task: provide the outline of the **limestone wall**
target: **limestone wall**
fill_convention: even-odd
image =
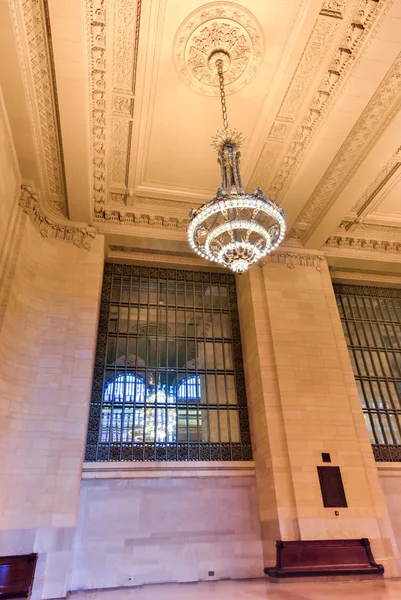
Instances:
[[[378,469],[381,483],[396,540],[397,540],[398,548],[401,548],[401,463],[378,463]],[[398,562],[401,571],[401,560],[399,557]]]
[[[398,575],[397,560],[398,550],[372,453],[334,295],[326,260],[318,255],[309,257],[300,253],[299,257],[286,254],[238,279],[241,328],[258,498],[265,562],[275,562],[270,549],[279,532],[281,539],[335,539],[369,537],[376,559],[384,564],[386,577]],[[332,464],[341,468],[348,506],[340,509],[337,516],[333,508],[324,508],[316,468],[322,464],[321,452],[331,453]]]
[[[173,470],[169,478],[150,477],[130,479],[89,479],[82,482],[78,529],[76,537],[71,589],[114,587],[147,583],[206,580],[210,579],[264,577],[254,477],[174,477]],[[207,576],[209,571],[215,571],[214,577]]]
[[[77,248],[71,243],[43,238],[26,215],[18,230],[19,243],[10,259],[14,264],[0,336],[0,555],[38,551],[39,560],[33,598],[58,598],[64,596],[68,582],[72,543],[77,517],[83,455],[92,376],[103,262],[103,239],[95,238],[91,252]]]

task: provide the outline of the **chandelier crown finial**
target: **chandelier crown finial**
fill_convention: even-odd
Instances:
[[[193,250],[205,258],[230,268],[233,272],[240,274],[246,271],[249,267],[278,246],[285,234],[284,210],[278,206],[276,202],[264,196],[262,190],[258,187],[253,194],[247,194],[243,189],[239,165],[240,155],[239,149],[243,143],[242,134],[228,127],[227,112],[224,87],[224,70],[226,62],[230,60],[228,52],[218,50],[213,52],[209,58],[209,65],[214,61],[218,73],[224,130],[218,131],[213,140],[213,147],[218,154],[218,158],[221,168],[222,183],[215,198],[190,212],[191,221],[188,230],[189,241]]]

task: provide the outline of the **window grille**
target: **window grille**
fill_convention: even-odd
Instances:
[[[381,461],[401,461],[401,290],[338,284],[334,284],[338,307],[365,418],[376,460]]]
[[[171,269],[109,264],[105,265],[86,453],[86,461],[189,460],[252,460],[235,285],[235,275],[186,271]]]

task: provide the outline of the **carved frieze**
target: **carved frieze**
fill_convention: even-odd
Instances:
[[[287,266],[289,269],[293,269],[297,267],[312,267],[319,271],[321,270],[321,264],[324,259],[324,255],[287,252],[273,252],[262,259],[258,264],[261,268],[267,264],[275,264]]]
[[[201,6],[194,11],[184,20],[175,37],[173,50],[177,72],[184,83],[192,90],[205,95],[211,96],[220,94],[218,76],[214,64],[208,62],[212,52],[220,50],[227,52],[230,58],[225,66],[225,72],[226,94],[234,93],[246,86],[255,76],[259,69],[263,55],[263,35],[259,24],[254,16],[242,6],[226,2],[218,2]]]
[[[109,185],[125,188],[128,178],[135,84],[135,80],[141,9],[141,0],[86,0],[86,16],[88,47],[91,64],[90,78],[91,90],[91,118],[92,174],[93,185],[92,192],[95,219],[100,220],[104,217],[105,207]]]
[[[344,236],[334,235],[327,240],[324,246],[324,250],[329,249],[333,249],[350,250],[360,252],[365,252],[377,254],[394,254],[398,255],[401,254],[401,241],[400,237],[397,241],[367,239],[350,236]]]
[[[58,216],[68,216],[64,167],[63,162],[56,85],[47,0],[10,0],[9,4],[13,22],[22,76],[30,117],[43,187],[47,192],[44,196],[44,203],[47,210],[51,213]]]
[[[96,229],[92,227],[75,227],[68,225],[56,223],[44,215],[40,208],[38,197],[29,186],[22,185],[19,203],[22,208],[30,217],[33,223],[38,229],[42,236],[62,240],[69,241],[79,248],[83,248],[90,251],[92,241],[96,235]]]

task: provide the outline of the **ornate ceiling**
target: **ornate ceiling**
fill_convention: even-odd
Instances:
[[[256,185],[286,208],[288,231],[286,245],[324,251],[332,265],[401,272],[401,0],[250,0],[238,2],[159,0],[0,0],[0,81],[24,183],[35,192],[30,195],[25,187],[21,203],[39,222],[86,247],[97,233],[105,234],[110,254],[128,257],[163,251],[170,257],[187,255],[186,231],[189,209],[213,197],[219,184],[219,168],[210,141],[221,124],[218,80],[209,63],[210,53],[224,49],[231,54],[226,73],[229,123],[243,132],[242,170],[245,187],[252,192]]]

